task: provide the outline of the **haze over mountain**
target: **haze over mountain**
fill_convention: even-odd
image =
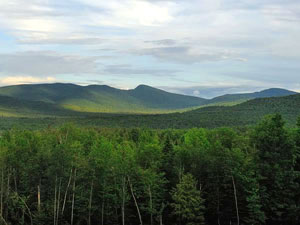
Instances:
[[[134,89],[130,90],[122,90],[103,85],[99,85],[81,86],[73,84],[66,84],[56,83],[54,84],[19,85],[13,86],[9,86],[0,88],[0,95],[13,97],[14,98],[30,101],[40,101],[53,104],[56,104],[64,108],[82,112],[142,112],[165,112],[173,110],[183,109],[202,105],[207,101],[201,98],[170,93],[145,85],[141,85]]]
[[[244,101],[257,98],[277,97],[284,96],[292,95],[297,94],[297,92],[291,91],[285,89],[277,88],[272,88],[264,90],[258,92],[250,93],[229,94],[228,94],[217,97],[214,98],[209,101],[211,103],[222,103],[235,102]]]
[[[23,111],[28,113],[37,114],[35,113],[54,115],[52,114],[63,115],[73,114],[73,112],[98,112],[121,113],[152,113],[169,112],[181,110],[186,110],[197,107],[209,105],[224,105],[229,104],[233,105],[251,99],[265,97],[276,97],[296,94],[296,92],[275,88],[253,93],[244,94],[226,95],[215,98],[210,100],[202,98],[171,93],[145,85],[140,85],[131,90],[122,90],[105,85],[97,85],[81,86],[73,84],[56,83],[52,84],[31,84],[0,87],[0,96],[3,96],[0,103],[5,115],[13,115],[14,111],[18,114]]]

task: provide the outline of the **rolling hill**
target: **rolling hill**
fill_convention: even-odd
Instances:
[[[0,96],[0,116],[5,117],[37,117],[44,116],[71,116],[78,115],[78,113],[65,109],[55,104],[39,101],[34,101],[24,100],[6,96]]]
[[[238,111],[251,111],[251,107],[255,109],[252,114],[256,114],[261,111],[270,111],[271,104],[280,100],[261,100],[259,98],[278,96],[287,96],[287,99],[297,98],[294,92],[282,89],[275,88],[253,93],[224,95],[210,100],[196,97],[170,93],[159,89],[144,85],[140,85],[134,89],[130,90],[122,90],[110,87],[106,85],[99,85],[81,86],[73,84],[68,84],[57,83],[53,84],[17,85],[14,86],[0,87],[0,115],[7,117],[12,116],[16,117],[53,116],[75,116],[79,117],[86,116],[94,116],[95,113],[145,113],[150,114],[167,113],[186,110],[201,107],[201,109],[191,111],[185,114],[192,118],[196,115],[200,114],[213,123],[220,117],[215,114],[215,118],[211,118],[207,114],[214,115],[216,112],[225,114],[227,112],[234,114]],[[289,101],[285,102],[281,101],[278,106],[278,110],[284,109]],[[209,106],[232,105],[244,102],[233,107],[206,107]],[[254,99],[255,104],[251,101],[247,102],[248,99]],[[168,113],[167,117],[174,115]],[[246,109],[246,105],[250,106]],[[260,101],[265,104],[259,103]],[[191,120],[196,121],[196,119]]]
[[[251,93],[232,94],[228,94],[221,96],[216,97],[210,100],[209,99],[209,104],[215,104],[228,103],[232,103],[236,102],[239,103],[252,99],[259,98],[278,97],[287,96],[297,94],[297,92],[290,91],[285,89],[275,88],[270,88],[272,89],[268,89],[257,92]]]
[[[212,128],[225,126],[236,127],[242,127],[256,124],[261,119],[268,114],[280,113],[287,122],[288,126],[295,126],[297,119],[300,115],[300,94],[281,97],[261,98],[254,99],[235,106],[214,106],[206,107],[190,111],[179,113],[148,115],[97,115],[94,117],[86,118],[78,121],[79,124],[116,127],[136,127],[167,128],[186,128],[199,127]]]
[[[0,129],[7,129],[18,126],[30,128],[41,128],[46,127],[49,125],[57,126],[67,122],[71,122],[82,126],[113,127],[143,127],[160,129],[171,128],[187,128],[198,127],[213,128],[225,126],[234,127],[242,127],[256,124],[257,122],[267,114],[280,113],[287,122],[288,126],[295,126],[297,119],[300,115],[300,94],[282,97],[260,98],[251,100],[235,106],[213,106],[201,108],[194,110],[180,113],[158,114],[123,114],[101,113],[94,113],[82,114],[78,113],[76,117],[50,117],[44,118],[40,117],[34,118],[1,118]]]
[[[82,86],[71,84],[65,84],[57,83],[55,84],[18,85],[14,86],[9,86],[0,88],[0,95],[12,97],[17,99],[33,101],[40,101],[48,103],[56,104],[66,109],[82,112],[110,112],[119,113],[168,112],[181,109],[203,105],[207,100],[195,97],[169,93],[146,85],[141,85],[132,90],[122,90],[103,85],[98,85]]]
[[[105,85],[97,85],[81,86],[73,84],[58,83],[52,84],[31,84],[0,87],[0,95],[11,97],[15,99],[30,101],[37,101],[51,104],[52,108],[54,103],[60,110],[62,108],[78,112],[88,112],[127,113],[164,113],[177,111],[210,105],[234,105],[252,99],[265,97],[284,96],[291,95],[297,93],[286,90],[275,88],[253,93],[243,94],[234,94],[221,96],[210,100],[202,98],[177,94],[171,93],[145,85],[140,85],[134,89],[130,90],[124,90],[118,89]]]

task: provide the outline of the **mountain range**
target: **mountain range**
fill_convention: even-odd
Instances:
[[[180,111],[184,111],[210,105],[224,105],[229,104],[234,105],[252,99],[270,97],[277,97],[293,95],[298,93],[283,89],[274,88],[252,93],[223,95],[212,99],[208,99],[171,93],[145,85],[140,85],[131,90],[124,90],[118,89],[105,85],[97,85],[81,86],[73,84],[57,83],[52,84],[31,84],[0,87],[0,111],[3,116],[48,115],[76,115],[82,113],[166,113]]]

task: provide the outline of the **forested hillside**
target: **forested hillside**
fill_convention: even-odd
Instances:
[[[66,116],[79,115],[79,114],[69,110],[63,108],[58,105],[41,101],[37,101],[23,100],[16,98],[5,96],[0,96],[0,116],[3,117],[28,117],[32,118],[36,117],[53,116]]]
[[[286,90],[275,88],[253,93],[245,94],[236,94],[220,96],[209,100],[202,98],[171,93],[145,85],[140,85],[134,89],[130,90],[123,90],[110,87],[106,85],[97,85],[81,86],[73,84],[53,83],[55,84],[34,84],[0,87],[0,96],[12,97],[12,102],[3,101],[0,111],[4,115],[8,115],[5,110],[15,104],[14,102],[23,100],[27,108],[26,113],[32,110],[34,114],[38,113],[39,115],[50,116],[56,110],[50,109],[50,114],[43,108],[56,107],[59,111],[56,116],[60,116],[63,108],[68,110],[72,115],[76,112],[95,113],[130,113],[132,114],[141,113],[145,114],[179,112],[190,110],[194,108],[203,107],[211,105],[236,105],[250,99],[266,97],[276,97],[292,95],[297,93]],[[28,114],[24,113],[23,116],[31,116]],[[39,102],[49,103],[43,105]],[[34,104],[35,100],[39,103]],[[31,103],[27,104],[29,100]],[[16,112],[17,115],[21,113]],[[7,107],[3,104],[7,104]],[[69,111],[75,111],[72,113]]]
[[[239,127],[252,126],[255,124],[267,114],[280,113],[287,122],[287,126],[295,126],[297,118],[300,114],[300,94],[282,97],[264,98],[253,99],[235,106],[217,106],[205,107],[190,111],[180,113],[158,114],[150,114],[146,115],[140,114],[127,114],[95,113],[82,113],[64,110],[59,114],[55,114],[51,109],[45,108],[44,112],[44,116],[32,117],[24,116],[26,117],[0,117],[0,130],[11,129],[9,128],[18,127],[32,129],[39,129],[51,126],[57,127],[67,122],[70,122],[85,127],[105,127],[126,128],[141,127],[165,129],[170,128],[191,128],[195,127],[210,128],[215,128],[224,126],[233,127]]]
[[[187,225],[252,224],[283,225],[298,225],[300,221],[300,176],[300,160],[299,156],[300,142],[300,127],[293,129],[287,129],[280,115],[276,114],[265,118],[253,129],[239,132],[229,128],[221,128],[210,130],[202,129],[174,130],[128,129],[94,129],[80,128],[66,125],[56,129],[50,128],[38,131],[18,130],[14,129],[1,133],[0,144],[0,224],[9,225],[31,225],[35,224],[74,225],[110,225],[142,224],[147,225],[162,224],[169,225],[178,224]]]
[[[145,85],[141,85],[132,90],[122,90],[110,87],[106,85],[99,85],[81,86],[73,84],[67,84],[58,83],[54,84],[21,85],[2,87],[0,89],[0,95],[7,96],[23,100],[36,101],[42,101],[48,103],[56,104],[67,109],[81,112],[85,112],[134,113],[148,113],[167,112],[203,105],[206,100],[200,98],[189,96],[174,94],[170,93],[154,88]]]
[[[227,94],[222,96],[216,97],[210,100],[209,103],[211,104],[215,103],[216,104],[231,102],[239,102],[253,99],[258,98],[278,97],[280,97],[292,95],[297,94],[297,92],[295,92],[283,89],[277,88],[270,88],[272,89],[268,89],[258,92],[249,93],[233,94]]]

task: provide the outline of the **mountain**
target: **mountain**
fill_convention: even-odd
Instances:
[[[231,94],[227,94],[222,96],[216,97],[210,100],[209,99],[209,104],[232,103],[236,102],[239,103],[252,99],[258,98],[277,97],[292,95],[297,94],[297,92],[290,91],[285,89],[275,88],[270,88],[272,89],[267,89],[262,91],[251,93]]]
[[[106,104],[103,97],[104,93],[107,101],[115,101],[110,105],[122,103],[125,110],[132,106],[125,106],[129,101],[134,102],[133,106],[137,109],[141,110],[140,102],[147,102],[143,104],[144,110],[157,110],[153,107],[171,107],[179,102],[182,106],[186,107],[187,105],[183,103],[187,96],[173,95],[144,85],[140,86],[135,89],[127,91],[116,89],[106,86],[100,86],[96,85],[84,87],[73,85],[52,84],[54,85],[30,85],[0,88],[0,92],[18,97],[0,96],[0,129],[6,129],[18,126],[25,126],[29,128],[46,127],[49,125],[59,125],[66,122],[71,122],[86,126],[125,127],[173,128],[182,128],[201,127],[212,128],[225,126],[240,127],[256,124],[264,115],[275,113],[280,113],[290,126],[295,126],[297,119],[300,115],[300,94],[291,95],[280,97],[256,98],[234,106],[208,106],[189,111],[164,114],[132,114],[104,113],[84,113],[66,109],[62,102],[66,102],[70,103],[72,99],[77,104],[84,109],[82,101],[89,101],[94,105],[101,100]],[[163,105],[163,101],[153,102],[152,98],[161,98],[165,101],[170,101],[172,105]],[[260,92],[261,96],[264,94],[270,95],[275,93],[271,90]],[[196,98],[187,98],[194,105]],[[199,105],[203,101],[205,105],[205,100],[199,99]],[[65,93],[66,89],[72,93]],[[24,99],[35,99],[33,101]],[[95,101],[91,96],[96,97]],[[25,118],[15,118],[17,117],[27,117]],[[61,104],[54,104],[57,102]],[[80,101],[76,100],[77,97]]]
[[[280,97],[256,98],[234,106],[228,107],[221,106],[207,107],[190,111],[183,114],[183,118],[187,118],[191,121],[199,121],[196,123],[200,126],[210,127],[229,126],[241,126],[250,125],[254,124],[268,114],[272,114],[277,113],[282,114],[287,121],[289,125],[295,126],[297,119],[300,115],[300,94],[291,95]]]
[[[58,83],[52,84],[31,84],[0,87],[0,112],[4,115],[21,115],[25,114],[53,115],[66,115],[77,115],[76,112],[95,113],[103,112],[112,113],[167,113],[212,105],[232,105],[252,99],[267,97],[292,95],[296,92],[275,88],[253,93],[243,94],[234,94],[221,96],[210,100],[196,97],[170,93],[162,90],[145,85],[140,85],[134,89],[130,90],[124,90],[118,89],[105,85],[97,85],[81,86],[73,84]],[[24,113],[20,113],[23,109]]]
[[[58,126],[64,123],[69,122],[75,123],[82,126],[113,127],[143,127],[164,129],[167,128],[190,128],[197,127],[212,128],[228,126],[229,127],[243,127],[256,124],[263,117],[268,114],[280,113],[287,122],[288,126],[295,126],[298,118],[300,115],[300,94],[282,97],[260,98],[251,100],[235,106],[213,106],[201,108],[194,110],[180,113],[158,114],[124,114],[98,113],[82,114],[85,116],[71,117],[58,117],[42,118],[38,117],[34,118],[0,118],[0,130],[18,126],[30,128],[41,128],[49,126]]]
[[[23,100],[11,97],[5,96],[0,96],[0,116],[9,117],[25,117],[48,116],[71,116],[76,114],[73,111],[67,110],[57,105],[40,101],[35,101]]]
[[[161,108],[174,109],[178,108],[179,105],[180,107],[181,108],[188,108],[198,106],[205,104],[206,104],[207,100],[202,98],[196,97],[177,94],[170,93],[159,89],[144,85],[139,85],[139,86],[132,90],[128,91],[129,95],[137,99],[147,105],[147,107],[154,108]]]
[[[55,104],[66,109],[82,112],[114,112],[131,113],[135,112],[139,113],[144,112],[168,112],[181,109],[203,105],[207,100],[201,98],[170,93],[145,85],[141,85],[132,90],[122,90],[110,87],[106,85],[99,85],[81,86],[73,84],[68,84],[56,83],[54,84],[39,84],[19,85],[3,87],[0,88],[0,95],[7,96],[22,100],[33,101],[41,101],[47,103]]]
[[[205,107],[181,113],[175,113],[150,115],[115,115],[111,114],[101,115],[96,115],[86,118],[77,120],[76,123],[93,126],[118,127],[144,127],[164,129],[169,128],[190,128],[197,127],[212,128],[228,126],[229,127],[242,127],[256,124],[261,119],[268,114],[280,113],[287,122],[288,126],[295,126],[297,119],[300,115],[300,94],[281,97],[261,98],[254,99],[234,106],[215,106]]]

